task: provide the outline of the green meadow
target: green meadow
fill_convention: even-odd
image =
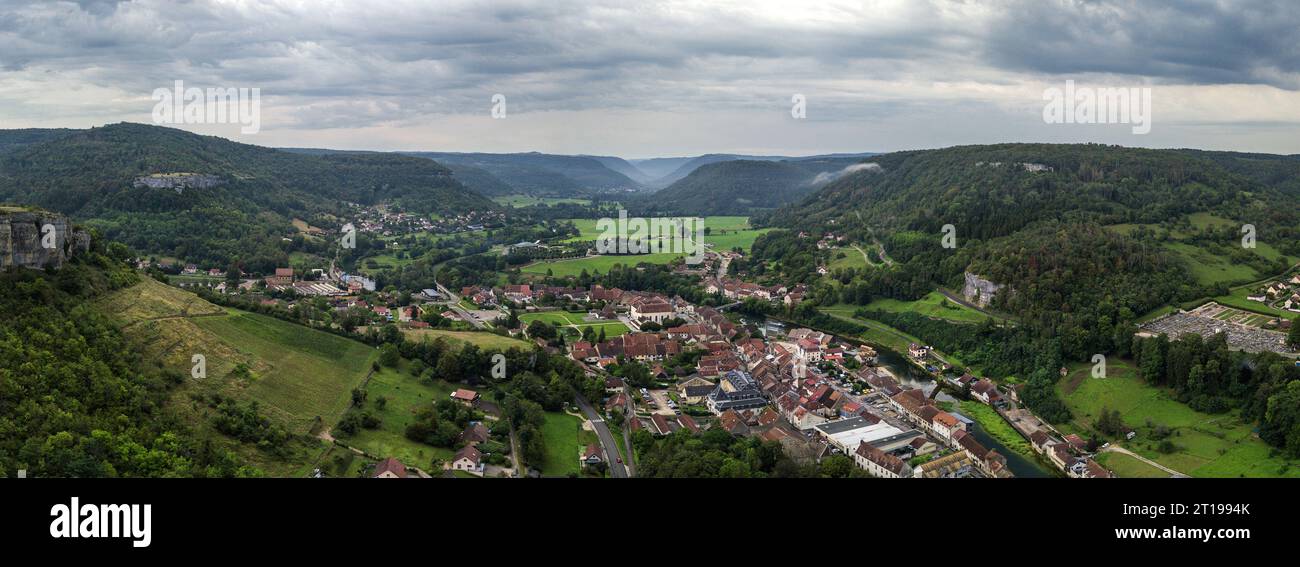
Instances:
[[[1088,434],[1103,408],[1118,410],[1125,424],[1138,433],[1134,440],[1111,440],[1130,450],[1182,473],[1198,477],[1300,477],[1300,461],[1284,459],[1272,448],[1256,437],[1253,424],[1243,422],[1236,411],[1214,415],[1198,412],[1173,398],[1169,391],[1143,383],[1136,375],[1131,361],[1111,357],[1107,362],[1107,378],[1090,378],[1091,365],[1080,363],[1071,366],[1071,372],[1058,383],[1058,392],[1073,414],[1073,422],[1058,425],[1065,430]],[[1174,451],[1167,453],[1160,452],[1160,440],[1156,439],[1158,426],[1167,428]]]

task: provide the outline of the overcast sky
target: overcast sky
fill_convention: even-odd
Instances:
[[[182,125],[186,129],[262,145],[391,150],[589,153],[635,158],[721,152],[802,155],[832,152],[883,151],[1011,141],[1080,142],[1300,153],[1300,10],[1289,0],[1156,2],[1027,0],[985,1],[738,2],[382,1],[23,2],[0,0],[0,127],[87,127],[122,121],[153,123],[153,91],[181,80],[189,87],[260,87],[261,130],[244,136],[234,125]],[[1127,124],[1045,124],[1044,89],[1062,88],[1068,79],[1081,87],[1150,87],[1151,133],[1139,135]],[[506,118],[492,118],[493,94],[505,95]],[[806,99],[806,119],[791,117],[792,96]]]

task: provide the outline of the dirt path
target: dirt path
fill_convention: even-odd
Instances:
[[[873,262],[867,252],[857,245],[853,243],[852,248],[853,248],[860,252],[864,259],[864,261],[868,266],[875,267],[880,266],[875,262]]]
[[[1163,465],[1159,463],[1146,458],[1136,453],[1119,446],[1112,445],[1101,450],[1101,452],[1114,452],[1127,455],[1167,473],[1175,477],[1188,478],[1188,475],[1179,472]]]

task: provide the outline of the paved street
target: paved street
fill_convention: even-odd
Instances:
[[[606,423],[589,403],[579,395],[576,402],[593,425],[606,456],[612,477],[617,478],[628,478],[626,467],[618,461],[619,452],[618,447]]]

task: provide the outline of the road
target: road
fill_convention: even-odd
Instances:
[[[435,282],[439,291],[451,299],[447,306],[464,320],[468,322],[478,329],[485,329],[488,327],[476,317],[460,306],[459,302],[461,298],[439,283]]]
[[[628,478],[627,470],[623,463],[618,462],[620,453],[617,445],[606,423],[589,403],[579,395],[575,401],[593,425],[593,428],[597,434],[608,462],[612,478]]]

